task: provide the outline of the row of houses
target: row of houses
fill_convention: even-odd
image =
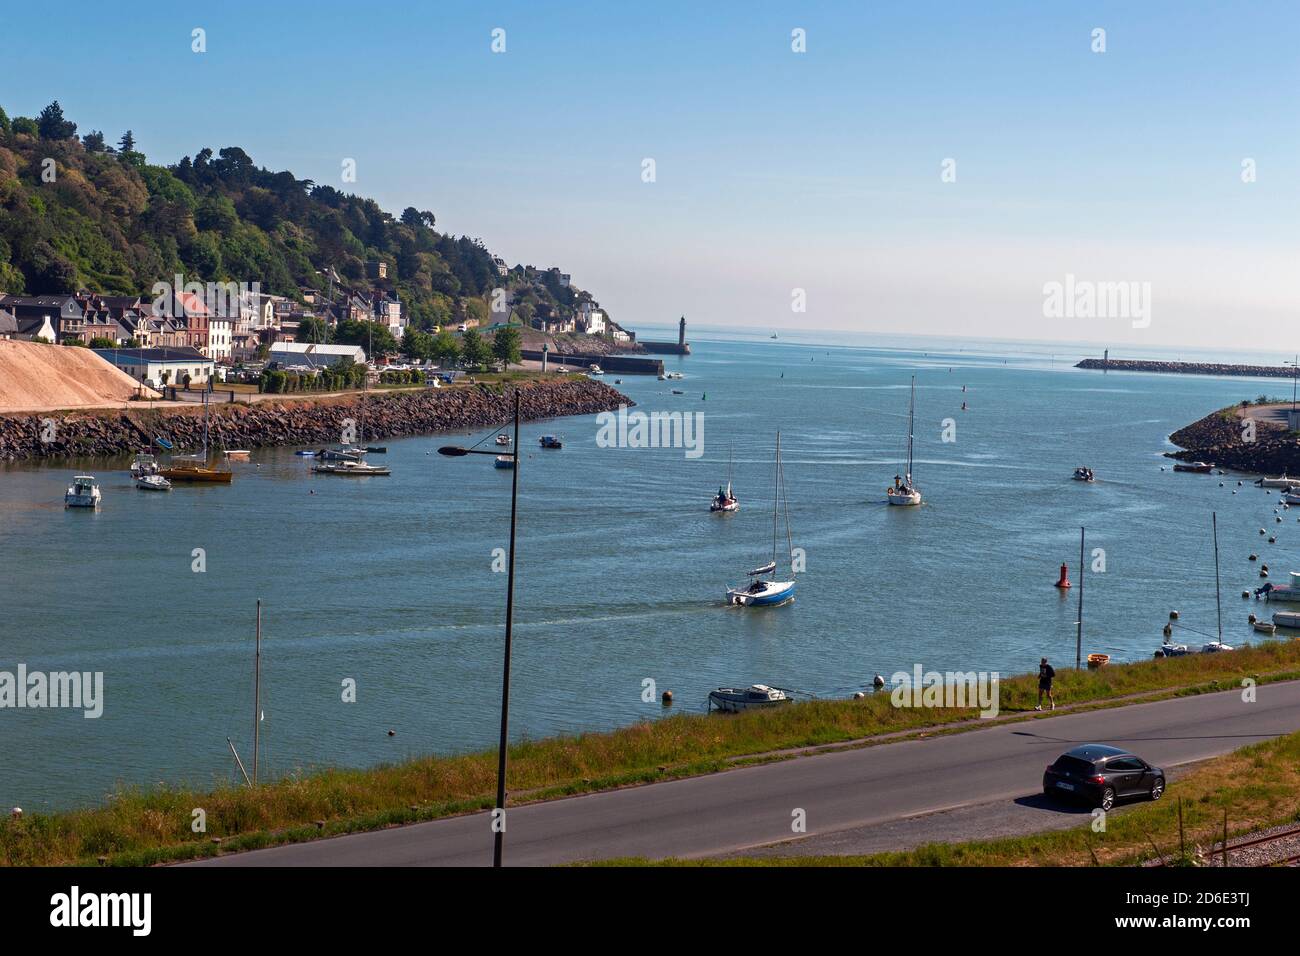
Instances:
[[[312,317],[332,326],[343,320],[363,320],[381,323],[400,340],[407,322],[400,299],[389,293],[343,291],[331,299],[314,289],[302,289],[303,303],[288,297],[244,291],[212,301],[188,291],[153,300],[140,296],[109,296],[85,292],[38,296],[0,295],[0,338],[40,340],[61,344],[76,340],[86,345],[96,340],[143,349],[191,348],[217,363],[253,360],[266,345],[296,342],[303,321]]]

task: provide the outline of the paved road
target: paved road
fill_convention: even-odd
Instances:
[[[1042,770],[1062,751],[1082,742],[1100,742],[1128,748],[1166,768],[1219,754],[1300,728],[1300,681],[1260,686],[1255,703],[1244,703],[1236,691],[997,725],[988,729],[808,757],[705,776],[518,807],[509,810],[505,860],[512,865],[544,865],[619,856],[684,857],[716,856],[798,838],[790,826],[796,808],[806,812],[808,844],[824,841],[829,848],[856,831],[883,834],[905,831],[910,818],[945,811],[940,839],[974,839],[990,835],[985,816],[968,808],[999,803],[1016,807],[1023,833],[1054,827],[1067,817],[1082,824],[1088,818],[1038,800]],[[491,862],[492,838],[488,814],[481,813],[421,824],[227,856],[195,865],[253,866],[486,865]]]

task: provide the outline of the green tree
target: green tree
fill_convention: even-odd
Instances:
[[[102,131],[95,130],[86,135],[81,139],[84,147],[88,152],[95,153],[102,153],[108,150]]]
[[[11,127],[10,121],[4,110],[0,107],[0,134],[9,134]]]
[[[487,356],[487,350],[479,334],[475,328],[471,327],[461,337],[461,355],[467,367],[477,368],[482,365]]]
[[[119,144],[120,150],[124,153],[134,152],[136,147],[134,136],[132,130],[127,130],[120,139]]]
[[[494,335],[492,347],[492,354],[506,369],[512,364],[522,364],[521,345],[521,335],[519,329],[514,326],[507,326],[497,330]]]
[[[404,333],[402,343],[402,352],[410,358],[417,361],[427,361],[433,357],[434,337],[428,333],[420,331],[414,328],[408,327]]]
[[[110,349],[116,347],[116,342],[112,339],[105,337],[93,337],[89,343],[89,348],[96,349]]]
[[[434,359],[443,365],[454,365],[460,357],[461,348],[455,336],[448,330],[442,330],[434,337],[432,349]]]
[[[75,136],[77,127],[75,123],[66,120],[59,102],[55,100],[41,111],[38,117],[37,124],[40,137],[47,140],[65,140]]]
[[[12,131],[15,133],[20,133],[34,136],[39,135],[39,127],[35,120],[27,117],[15,117],[12,122]]]

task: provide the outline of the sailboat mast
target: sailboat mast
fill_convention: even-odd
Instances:
[[[255,678],[254,711],[254,742],[252,766],[252,783],[256,786],[260,737],[260,655],[261,633],[261,603],[260,598],[257,602],[256,632],[255,647]]]
[[[1212,512],[1212,525],[1214,546],[1215,562],[1216,588],[1216,607],[1218,615],[1218,641],[1222,644],[1222,620],[1221,597],[1219,567],[1219,551],[1217,541],[1217,513]]]
[[[780,465],[781,461],[780,450],[780,433],[778,430],[776,444],[776,455],[774,479],[773,533],[772,542],[772,559],[773,567],[772,574],[775,578],[775,565],[777,549],[778,511],[778,499],[780,480]]]
[[[913,466],[914,413],[915,389],[915,376],[913,376],[911,382],[911,393],[909,407],[908,461],[907,464],[907,473],[909,484],[910,483]]]
[[[1078,608],[1078,614],[1076,644],[1076,670],[1080,669],[1082,664],[1081,648],[1082,644],[1083,609],[1083,601],[1085,566],[1085,540],[1086,532],[1085,528],[1081,526],[1079,577]]]
[[[208,396],[208,383],[205,382],[203,396],[204,420],[203,443],[203,459],[205,466],[208,462],[209,456],[208,452],[209,442]]]

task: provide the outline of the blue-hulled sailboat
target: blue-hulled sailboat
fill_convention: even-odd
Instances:
[[[794,600],[795,580],[776,581],[778,520],[785,490],[780,450],[780,432],[777,436],[773,518],[772,561],[747,573],[751,580],[748,586],[728,588],[727,593],[728,604],[746,606],[775,606]],[[792,552],[787,504],[785,511],[788,546],[788,553]],[[794,577],[793,567],[789,576]]]

